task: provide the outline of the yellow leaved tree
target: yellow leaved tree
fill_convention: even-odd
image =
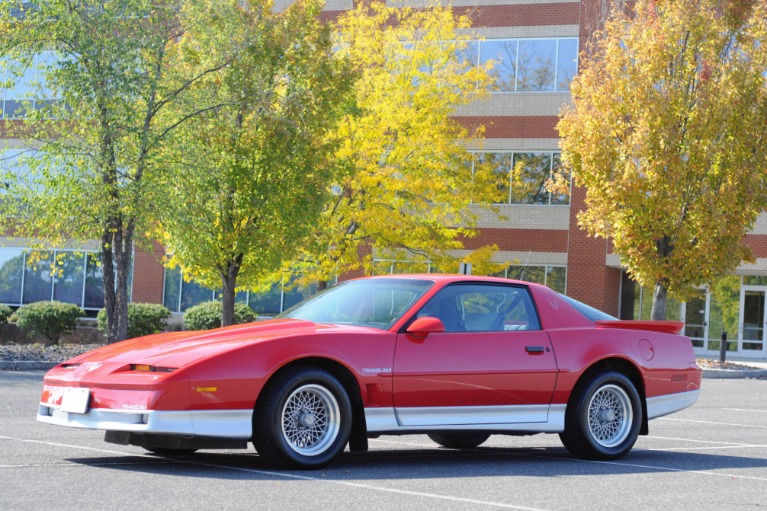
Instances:
[[[667,295],[685,300],[699,285],[711,283],[753,256],[743,242],[746,233],[767,202],[767,86],[764,79],[767,68],[767,4],[761,0],[637,0],[632,7],[616,10],[580,60],[581,68],[571,87],[573,104],[563,111],[559,125],[565,166],[570,168],[577,184],[586,187],[586,210],[579,213],[579,225],[595,236],[612,237],[614,249],[636,282],[654,290],[652,319],[664,319]]]
[[[292,268],[298,270],[304,282],[320,282],[320,287],[336,275],[355,270],[373,273],[373,254],[433,261],[441,260],[448,251],[462,248],[461,237],[473,235],[474,218],[468,206],[472,203],[492,203],[497,190],[490,172],[484,169],[472,171],[471,154],[467,149],[467,140],[481,136],[481,130],[470,132],[451,116],[456,108],[486,94],[489,78],[486,67],[475,67],[468,58],[470,38],[464,32],[471,26],[468,18],[455,15],[451,9],[434,4],[422,9],[386,7],[382,2],[361,3],[338,20],[336,48],[341,58],[349,59],[359,75],[356,87],[356,109],[343,119],[336,135],[341,142],[335,158],[343,170],[332,186],[333,198],[328,205],[312,240]]]

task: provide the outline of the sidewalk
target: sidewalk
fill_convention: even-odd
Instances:
[[[705,367],[700,364],[703,369],[703,378],[767,378],[767,360],[763,359],[753,359],[741,357],[732,357],[728,356],[725,360],[726,367]],[[698,361],[709,360],[718,363],[720,357],[697,356]]]

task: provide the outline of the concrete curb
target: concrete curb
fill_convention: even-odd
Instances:
[[[703,369],[703,378],[712,379],[735,379],[758,378],[767,378],[767,370],[761,369],[753,369],[755,370],[747,369],[740,370],[724,369]]]
[[[9,371],[46,371],[58,365],[61,362],[49,361],[0,361],[0,370]]]

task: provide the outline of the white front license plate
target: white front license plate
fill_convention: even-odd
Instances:
[[[66,412],[82,414],[87,411],[90,397],[90,392],[88,388],[65,387],[61,404],[61,411]]]

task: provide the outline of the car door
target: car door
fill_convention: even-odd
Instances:
[[[556,364],[549,337],[540,327],[536,311],[527,288],[523,286],[472,283],[451,285],[442,290],[417,313],[416,317],[435,316],[441,319],[447,331],[419,338],[403,332],[398,334],[393,366],[394,404],[396,417],[401,426],[422,426],[529,423],[546,422],[556,380]]]

